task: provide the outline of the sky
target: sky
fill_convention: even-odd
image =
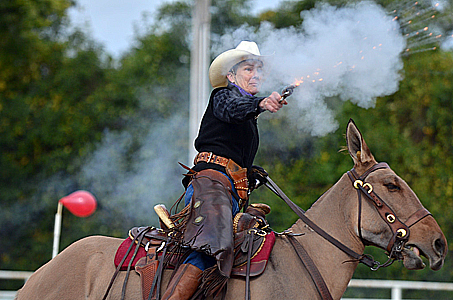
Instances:
[[[122,53],[131,47],[134,35],[134,26],[140,30],[140,25],[144,25],[143,16],[146,15],[150,18],[148,24],[152,19],[152,15],[156,13],[158,7],[165,3],[172,2],[176,0],[76,0],[77,6],[69,11],[71,21],[74,26],[82,27],[89,31],[95,40],[105,46],[106,51],[115,57],[119,57]],[[252,0],[253,12],[259,12],[266,9],[276,8],[281,0]]]

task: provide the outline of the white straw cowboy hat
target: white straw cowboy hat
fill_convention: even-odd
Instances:
[[[258,46],[255,42],[245,41],[241,41],[239,45],[235,49],[231,49],[224,52],[217,56],[211,64],[209,71],[209,76],[210,82],[213,88],[222,87],[226,87],[228,83],[227,79],[227,75],[231,68],[240,62],[250,59],[258,59],[263,56],[261,56]]]

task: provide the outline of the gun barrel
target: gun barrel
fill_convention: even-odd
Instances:
[[[280,104],[282,102],[293,93],[294,89],[298,86],[296,85],[293,84],[289,85],[283,89],[281,95],[281,99],[279,100]]]

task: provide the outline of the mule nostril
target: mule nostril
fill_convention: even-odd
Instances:
[[[444,253],[445,249],[445,243],[442,239],[438,238],[440,239],[436,239],[434,243],[434,248],[441,257]]]

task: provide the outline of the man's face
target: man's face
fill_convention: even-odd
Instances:
[[[248,60],[239,64],[239,65],[235,73],[230,73],[226,76],[231,82],[237,85],[250,94],[255,95],[259,91],[261,83],[262,76],[262,72],[263,62],[256,60]]]

